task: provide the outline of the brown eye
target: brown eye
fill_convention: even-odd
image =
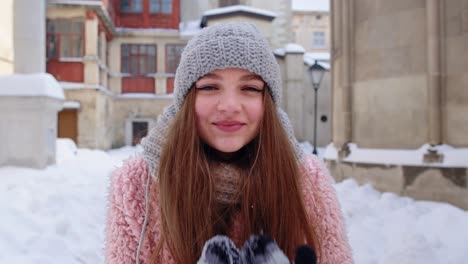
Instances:
[[[218,89],[214,86],[210,85],[206,85],[204,86],[198,87],[195,89],[202,91],[210,91]]]
[[[248,87],[245,87],[241,90],[247,91],[258,92],[260,93],[264,90],[253,86],[246,86]]]

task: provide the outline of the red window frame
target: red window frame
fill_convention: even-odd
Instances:
[[[165,54],[166,58],[166,73],[175,73],[180,61],[180,59],[182,52],[185,47],[185,44],[166,44],[166,50]],[[177,54],[169,54],[173,52]],[[171,61],[173,59],[176,61]]]
[[[72,58],[80,58],[84,56],[85,44],[84,34],[85,27],[84,20],[80,19],[51,19],[46,21],[47,25],[46,39],[47,43],[46,52],[47,59]],[[66,45],[68,48],[68,54],[64,54]]]
[[[157,69],[157,45],[149,44],[121,44],[121,72],[135,76],[145,76],[148,74],[152,74],[156,73]]]
[[[120,0],[119,8],[121,13],[130,14],[138,14],[143,13],[144,8],[145,0]],[[128,9],[124,9],[122,3],[123,1],[127,1],[129,5]],[[137,6],[136,2],[139,2],[139,9],[136,9]]]
[[[149,2],[149,10],[150,14],[172,14],[173,5],[172,0],[148,0]]]

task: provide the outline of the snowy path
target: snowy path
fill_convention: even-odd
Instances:
[[[1,212],[0,229],[0,263],[30,264],[35,263],[68,263],[103,263],[103,249],[106,194],[110,172],[125,158],[136,152],[135,148],[126,148],[109,152],[95,151],[80,149],[73,156],[73,148],[61,141],[58,164],[41,171],[20,168],[6,167],[0,168],[0,208]],[[370,185],[358,186],[352,179],[335,185],[342,204],[356,263],[363,264],[387,264],[468,263],[468,212],[443,203],[421,202],[387,193],[376,192]]]

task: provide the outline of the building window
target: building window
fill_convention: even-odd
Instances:
[[[83,46],[84,38],[83,40],[84,30],[84,22],[80,20],[70,20],[59,19],[55,20],[47,20],[47,59],[70,58],[75,58],[83,56]]]
[[[156,45],[130,44],[122,44],[121,49],[121,65],[123,73],[128,73],[134,75],[142,75],[151,74],[156,72]]]
[[[321,31],[315,31],[317,32],[313,32],[313,36],[312,45],[313,48],[325,48],[326,46],[325,36],[325,32]]]
[[[223,7],[235,5],[240,5],[240,0],[220,0],[219,3],[219,7]]]
[[[149,9],[152,14],[156,13],[171,14],[172,12],[172,0],[150,0],[150,5]]]
[[[143,0],[121,0],[120,3],[120,12],[125,13],[142,13],[143,9]]]
[[[166,73],[175,73],[178,66],[183,49],[184,49],[185,45],[181,44],[168,44],[170,45],[166,45]]]

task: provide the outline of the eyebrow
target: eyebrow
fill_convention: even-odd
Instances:
[[[205,75],[198,79],[201,80],[206,78],[220,80],[223,79],[218,75],[213,73],[209,73]]]
[[[264,80],[259,76],[255,74],[248,74],[243,76],[240,79],[240,81],[259,80],[262,81]],[[218,75],[214,73],[209,73],[198,79],[201,80],[206,78],[208,79],[222,80],[221,76]]]
[[[239,79],[242,81],[257,80],[259,80],[263,82],[263,79],[259,76],[255,74],[247,74],[249,75],[245,75]]]

